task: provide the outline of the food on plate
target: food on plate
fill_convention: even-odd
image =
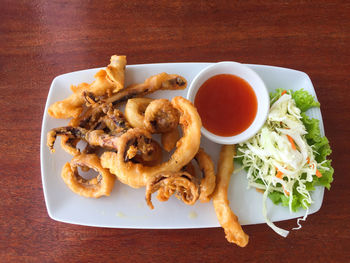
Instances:
[[[84,99],[81,95],[83,91],[88,89],[89,85],[86,83],[82,83],[76,87],[72,85],[70,89],[74,92],[69,97],[61,101],[58,101],[53,104],[49,107],[48,112],[51,117],[58,118],[66,118],[75,117],[79,116],[83,109],[82,105],[84,104]]]
[[[114,105],[127,101],[129,99],[136,97],[141,97],[148,94],[152,93],[158,90],[173,90],[184,89],[187,85],[187,81],[182,77],[178,75],[174,74],[168,74],[163,72],[159,74],[152,76],[144,81],[144,83],[131,85],[130,86],[111,96],[102,101],[106,103],[111,103]]]
[[[80,154],[80,150],[77,147],[77,143],[81,140],[79,139],[72,138],[66,135],[62,135],[61,138],[61,146],[65,151],[71,155],[75,156],[79,154]],[[51,148],[53,152],[53,141],[51,141],[52,146]],[[55,139],[51,137],[50,140],[54,140]],[[52,137],[52,132],[51,135]]]
[[[200,148],[194,159],[195,159],[198,164],[199,168],[202,173],[202,177],[200,181],[200,196],[199,198],[201,202],[208,202],[210,201],[210,197],[215,189],[216,182],[216,178],[214,164],[210,156],[205,152],[203,148]]]
[[[111,107],[105,107],[103,111],[105,115],[104,115],[98,119],[98,120],[91,128],[96,130],[97,129],[102,129],[107,133],[115,135],[119,135],[125,133],[128,129],[132,128],[124,116],[124,115],[119,109],[115,109]]]
[[[152,178],[147,182],[146,187],[146,191],[145,198],[148,206],[152,209],[155,209],[151,201],[151,196],[154,192],[158,191],[157,198],[160,201],[167,201],[175,192],[175,195],[178,199],[183,201],[185,204],[192,205],[198,200],[199,196],[199,186],[198,179],[194,176],[187,172],[183,171],[177,172],[164,172],[157,175]]]
[[[85,98],[87,97],[90,98],[85,100],[89,107],[83,111],[81,106],[81,115],[79,112],[78,116],[74,115],[72,120],[70,122],[70,126],[78,126],[89,129],[92,125],[96,124],[96,122],[102,115],[103,117],[107,107],[117,107],[120,103],[125,102],[130,98],[139,97],[143,96],[161,89],[166,89],[173,90],[182,89],[186,88],[187,82],[184,78],[178,75],[174,74],[161,73],[146,79],[144,83],[131,85],[124,89],[123,89],[116,93],[111,95],[109,92],[98,98],[86,93],[82,93],[79,95]],[[50,108],[56,104],[54,103]],[[56,117],[59,118],[64,118],[62,117]]]
[[[168,132],[164,133],[161,134],[161,143],[165,151],[170,152],[176,145],[176,144],[180,137],[180,134],[178,128],[176,128]]]
[[[245,234],[240,224],[239,224],[237,216],[234,214],[229,205],[229,201],[227,197],[227,193],[230,181],[230,179],[234,169],[233,156],[234,158],[235,146],[233,145],[223,145],[221,149],[218,164],[218,169],[216,177],[216,187],[213,196],[213,203],[214,207],[218,220],[220,224],[224,229],[226,236],[226,238],[229,242],[237,244],[238,246],[245,247],[249,240],[249,236]]]
[[[150,198],[156,191],[158,200],[166,201],[173,195],[188,205],[192,205],[198,200],[202,202],[209,202],[216,188],[215,166],[210,156],[200,147],[202,122],[195,106],[189,101],[182,97],[175,97],[170,101],[166,99],[152,99],[143,97],[158,90],[176,90],[186,88],[187,82],[183,77],[175,74],[162,73],[151,76],[142,83],[134,84],[124,88],[126,57],[113,55],[107,68],[96,73],[94,82],[90,84],[84,83],[71,87],[73,94],[64,100],[52,104],[49,108],[49,115],[55,118],[71,118],[67,126],[54,128],[47,133],[47,144],[50,150],[54,153],[54,146],[57,136],[61,136],[61,147],[74,158],[63,166],[61,176],[66,185],[75,193],[85,197],[92,197],[96,198],[110,195],[116,178],[122,183],[134,188],[146,187],[145,198],[149,208],[154,208]],[[223,180],[228,184],[229,177],[221,180],[220,189],[215,192],[218,200],[228,194],[222,185]],[[95,178],[87,179],[85,175],[79,173],[78,168],[82,171],[95,170],[98,174]],[[163,150],[157,141],[159,137],[153,135],[160,134],[160,141],[165,151],[169,152],[175,149],[167,160],[163,161]],[[225,176],[222,171],[222,164],[219,164],[219,176]],[[122,102],[126,102],[124,115],[121,110]],[[238,221],[232,226],[237,229]],[[236,242],[243,242],[238,238]],[[194,166],[195,161],[199,166]],[[231,234],[226,234],[232,239]]]
[[[169,100],[165,99],[160,99],[156,100],[153,100],[147,107],[145,111],[144,125],[146,129],[152,133],[164,133],[169,132],[177,128],[179,121],[179,114],[178,110],[173,107]]]
[[[66,127],[53,128],[47,135],[47,144],[53,153],[56,136],[62,136],[61,144],[64,150],[77,158],[83,158],[80,156],[96,156],[104,169],[109,169],[121,181],[133,187],[145,186],[148,180],[160,173],[174,173],[178,172],[192,160],[199,151],[201,120],[194,106],[184,98],[176,97],[171,102],[165,99],[153,100],[146,98],[129,99],[136,97],[140,97],[158,90],[167,89],[173,90],[186,88],[187,82],[181,75],[162,73],[150,77],[140,84],[133,84],[124,89],[124,79],[126,59],[124,56],[112,56],[110,65],[104,70],[100,70],[95,76],[96,80],[90,84],[84,83],[72,88],[73,94],[63,101],[54,103],[49,109],[50,115],[57,118],[64,118],[73,117]],[[162,133],[164,137],[162,141],[169,152],[176,144],[177,148],[168,161],[161,163],[163,154],[161,148],[148,130],[154,133]],[[73,161],[65,166],[65,174],[72,174],[75,166]],[[123,114],[118,108],[119,104],[127,100],[126,119]],[[87,144],[82,151],[76,146],[81,139]],[[182,125],[183,131],[183,137],[179,140],[178,124]],[[90,153],[102,153],[101,158]]]
[[[163,156],[162,148],[157,141],[156,141],[152,139],[149,143],[145,144],[146,147],[147,145],[146,151],[143,152],[143,148],[140,149],[135,146],[130,146],[128,153],[129,153],[130,149],[132,148],[137,151],[136,155],[131,159],[127,159],[131,160],[136,163],[140,163],[146,166],[154,166],[159,164],[162,162]],[[140,145],[137,146],[140,147]]]
[[[126,62],[125,56],[115,56],[117,55],[111,57],[111,64],[107,68],[108,73],[106,70],[101,70],[95,74],[95,80],[92,84],[82,83],[76,87],[71,85],[71,89],[74,93],[67,98],[61,101],[56,102],[49,107],[48,112],[52,117],[57,118],[68,118],[72,117],[76,118],[83,112],[85,100],[83,94],[87,92],[95,97],[104,96],[111,93],[118,91],[124,87],[124,70]],[[122,71],[118,73],[117,71]],[[122,77],[118,75],[123,75]]]
[[[252,138],[238,146],[238,159],[247,171],[248,186],[263,190],[263,214],[268,225],[279,234],[286,237],[289,232],[274,225],[267,217],[266,200],[268,196],[276,204],[281,204],[288,207],[291,213],[303,207],[306,211],[304,217],[297,220],[298,225],[297,229],[301,228],[300,220],[305,220],[310,206],[313,202],[311,194],[317,185],[329,188],[333,178],[333,169],[331,165],[331,161],[326,158],[331,152],[327,138],[321,136],[318,120],[309,118],[305,112],[312,107],[318,107],[319,103],[307,92],[303,90],[293,91],[284,91],[280,89],[271,95],[271,105],[267,120],[261,130]]]
[[[81,154],[76,156],[69,162],[64,165],[61,175],[63,180],[66,184],[73,192],[85,197],[93,197],[97,198],[103,196],[109,196],[114,186],[115,176],[113,175],[106,169],[101,166],[99,157],[94,154]],[[94,170],[98,173],[97,177],[89,180],[85,179],[79,175],[78,171],[78,167],[86,167]]]
[[[137,98],[129,99],[126,104],[125,109],[125,116],[128,121],[131,125],[132,127],[137,128],[144,128],[144,117],[146,109],[150,103],[154,99],[141,97],[142,98]]]
[[[193,164],[191,163],[193,162],[190,162],[184,166],[181,170],[182,171],[186,172],[192,175],[193,177],[198,178],[196,174],[196,170]]]
[[[255,92],[248,82],[241,78],[230,74],[219,74],[208,79],[199,89],[194,100],[194,104],[198,110],[205,128],[210,132],[219,136],[233,136],[241,133],[247,129],[253,122],[257,113],[257,100]]]
[[[106,71],[106,78],[114,87],[113,91],[111,92],[115,93],[124,88],[125,71],[125,67],[127,62],[126,60],[126,56],[121,56],[113,55],[110,60],[110,64],[107,66]]]
[[[155,106],[159,107],[160,105],[165,104],[163,100],[155,100],[148,98],[134,98],[128,100],[125,107],[125,116],[129,123],[135,128],[147,128],[146,125],[151,126],[150,123],[151,114],[154,114],[155,110],[154,108]],[[175,146],[180,136],[179,132],[177,128],[179,116],[178,112],[173,108],[168,100],[164,100],[167,102],[163,108],[168,108],[169,116],[165,116],[165,118],[160,118],[161,122],[160,126],[166,126],[167,133],[162,131],[164,130],[155,129],[152,127],[148,128],[149,131],[153,133],[161,133],[161,142],[164,149],[168,152],[172,150]],[[147,118],[145,117],[145,113],[148,106],[152,107],[147,111]],[[162,110],[163,113],[164,111],[161,107],[156,110]],[[159,119],[158,121],[154,122],[155,124],[159,123]],[[151,101],[153,104],[150,105]],[[171,129],[168,128],[171,127]]]
[[[168,172],[161,173],[148,180],[146,186],[146,200],[151,209],[154,208],[151,202],[151,194],[158,191],[157,199],[161,201],[167,201],[171,195],[175,193],[176,197],[187,204],[194,204],[198,199],[202,202],[209,202],[211,198],[210,198],[215,188],[215,180],[216,180],[214,164],[209,155],[208,155],[201,147],[193,159],[198,163],[198,165],[202,175],[198,175],[195,168],[191,162],[185,165],[179,172],[167,173]]]
[[[53,146],[57,135],[63,135],[74,140],[83,140],[88,143],[89,146],[96,147],[100,147],[112,151],[118,151],[118,146],[120,138],[120,134],[115,135],[113,134],[106,134],[104,130],[88,130],[83,128],[77,127],[66,126],[66,127],[55,128],[51,130],[48,134],[48,145],[52,152],[53,150]],[[146,140],[138,140],[138,144],[134,145],[128,145],[132,148],[128,150],[135,153],[133,156],[127,155],[128,159],[126,160],[130,160],[138,162],[143,161],[146,163],[158,163],[161,158],[160,150],[161,150],[159,145],[150,138]],[[77,152],[79,150],[76,148]]]
[[[111,172],[117,176],[120,181],[134,188],[138,188],[146,185],[148,180],[160,173],[167,172],[177,172],[184,166],[192,160],[197,153],[199,149],[201,133],[201,120],[195,107],[187,100],[181,97],[174,97],[171,102],[174,108],[180,112],[180,118],[179,122],[182,127],[183,135],[177,143],[175,152],[173,153],[168,161],[155,166],[145,166],[141,164],[129,162],[125,160],[125,153],[127,152],[130,145],[130,140],[134,140],[135,136],[150,138],[150,134],[147,130],[135,128],[127,132],[121,136],[118,146],[118,152],[105,152],[101,157],[101,162],[103,167],[110,169]]]

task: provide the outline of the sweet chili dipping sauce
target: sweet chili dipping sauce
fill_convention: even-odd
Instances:
[[[257,113],[257,99],[255,93],[249,83],[243,79],[234,75],[228,74],[219,74],[208,79],[199,89],[195,98],[194,103],[202,120],[203,126],[209,131],[214,134],[227,137],[239,134],[248,128],[254,120]]]

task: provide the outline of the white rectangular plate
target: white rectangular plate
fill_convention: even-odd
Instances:
[[[53,128],[68,125],[68,120],[53,119],[46,113],[49,105],[70,95],[70,84],[76,85],[82,82],[92,83],[94,74],[100,69],[91,69],[60,75],[54,79],[50,88],[43,118],[41,138],[41,165],[43,186],[46,204],[49,216],[53,219],[58,221],[83,225],[103,227],[126,228],[174,229],[179,228],[203,228],[219,226],[212,203],[202,203],[198,202],[191,207],[172,197],[166,202],[160,202],[153,197],[154,210],[150,210],[144,200],[145,188],[133,189],[116,181],[111,196],[97,199],[82,197],[71,192],[60,177],[61,170],[64,164],[69,161],[72,157],[62,150],[58,142],[56,142],[55,153],[51,154],[46,144],[46,133]],[[247,189],[247,183],[244,170],[232,176],[229,191],[230,206],[237,215],[242,225],[265,223],[262,213],[262,195],[254,189]],[[265,83],[269,91],[273,91],[278,88],[297,90],[303,88],[316,97],[314,88],[308,75],[302,72],[285,68],[257,65],[247,65],[258,73]],[[212,63],[171,63],[167,64],[148,64],[126,66],[126,86],[133,83],[141,83],[152,75],[164,72],[178,74],[186,78],[189,85],[198,72]],[[290,213],[287,207],[276,206],[268,199],[268,216],[273,221],[285,220],[303,216],[306,211],[300,211],[296,213]],[[211,156],[216,164],[221,146],[211,142],[202,136],[202,146]],[[316,212],[320,209],[323,199],[324,187],[317,187],[312,196],[314,202],[310,208],[310,214]],[[176,91],[159,91],[149,96],[153,98],[171,98],[175,96],[181,96],[186,97],[188,89]],[[321,131],[324,136],[324,131],[321,113],[319,109],[315,108],[308,111],[309,116],[319,119]]]

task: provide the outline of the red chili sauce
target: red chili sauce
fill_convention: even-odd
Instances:
[[[196,95],[194,103],[200,116],[204,127],[209,131],[214,134],[227,137],[236,135],[241,133],[251,125],[255,118],[257,111],[257,99],[255,93],[249,83],[243,79],[234,75],[228,74],[220,74],[209,78],[199,89]]]

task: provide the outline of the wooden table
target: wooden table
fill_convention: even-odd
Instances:
[[[0,262],[9,262],[228,262],[253,261],[312,262],[345,262],[350,260],[349,160],[350,132],[349,74],[350,70],[350,5],[348,1],[157,1],[78,1],[19,1],[1,0],[0,31],[0,117],[1,121],[0,136],[1,205],[0,210]],[[312,80],[321,103],[325,129],[333,150],[332,156],[335,176],[331,191],[326,191],[321,210],[307,219],[301,231],[294,231],[285,239],[279,236],[264,224],[243,227],[250,236],[249,245],[243,249],[226,242],[222,228],[183,230],[137,230],[97,228],[66,224],[54,221],[48,217],[42,189],[39,151],[42,118],[45,103],[51,82],[55,76],[77,70],[105,66],[110,56],[115,53],[128,55],[128,64],[167,62],[200,62],[229,60],[247,63],[272,65],[296,69],[306,72]],[[290,229],[295,225],[295,220],[280,222],[279,226]]]

